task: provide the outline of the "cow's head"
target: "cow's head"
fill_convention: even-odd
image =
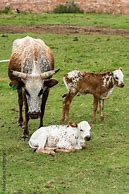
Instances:
[[[53,79],[47,79],[49,78],[55,73],[58,71],[52,70],[50,71],[39,74],[37,74],[31,73],[33,74],[28,74],[16,71],[12,71],[12,74],[17,77],[21,78],[21,79],[24,83],[24,87],[25,95],[27,100],[28,108],[28,112],[29,116],[33,119],[35,119],[39,117],[41,112],[41,108],[42,100],[44,100],[46,99],[43,99],[43,93],[45,92],[46,88],[50,88],[57,84],[58,82],[57,80]],[[44,97],[44,98],[48,98],[46,97]]]
[[[124,80],[123,82],[124,75],[121,68],[120,68],[117,70],[113,71],[113,75],[115,82],[116,86],[120,87],[124,87]]]
[[[90,131],[91,127],[87,121],[83,121],[79,123],[78,126],[81,140],[81,145],[84,146],[85,146],[85,141],[89,141],[91,138],[91,132]]]

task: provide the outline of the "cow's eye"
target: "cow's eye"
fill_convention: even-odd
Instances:
[[[116,80],[118,80],[118,77],[115,77]]]
[[[26,95],[29,96],[31,95],[29,93],[26,89],[25,91]]]
[[[82,131],[84,130],[80,129],[81,132],[84,132]]]
[[[39,96],[41,96],[43,93],[43,89],[41,89],[38,95]]]

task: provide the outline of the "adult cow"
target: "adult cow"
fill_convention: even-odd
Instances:
[[[20,39],[17,39],[13,42],[12,53],[9,64],[8,73],[10,80],[11,80],[10,85],[15,85],[17,89],[18,94],[19,112],[19,126],[21,126],[24,130],[23,135],[24,133],[24,137],[28,137],[29,134],[28,125],[29,118],[35,119],[39,117],[40,117],[40,127],[43,126],[43,119],[45,108],[45,106],[49,92],[49,89],[58,83],[58,81],[54,79],[51,79],[52,75],[58,71],[54,71],[54,58],[50,49],[42,40],[33,38],[28,36],[25,37]],[[23,118],[22,113],[23,101],[25,105],[25,120],[23,123]]]

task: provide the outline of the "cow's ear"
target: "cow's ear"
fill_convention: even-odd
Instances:
[[[47,80],[48,79],[44,80],[44,85],[50,88],[56,85],[57,83],[58,85],[58,81],[54,79],[49,79]]]
[[[9,86],[13,88],[18,88],[16,89],[23,87],[24,87],[24,83],[21,81],[14,80],[10,82],[9,85]]]

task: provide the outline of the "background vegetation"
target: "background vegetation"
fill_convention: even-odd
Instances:
[[[98,114],[97,122],[93,125],[92,132],[92,140],[87,143],[87,148],[76,153],[64,154],[65,153],[58,154],[54,157],[46,155],[39,155],[32,152],[28,145],[28,142],[21,139],[22,131],[18,126],[17,122],[18,118],[18,114],[17,93],[9,87],[9,80],[7,74],[7,64],[3,63],[0,64],[0,154],[0,176],[1,182],[0,193],[17,194],[104,194],[129,194],[129,153],[128,149],[129,145],[129,131],[128,127],[129,121],[129,96],[128,92],[129,88],[129,67],[128,63],[129,59],[129,37],[120,36],[98,35],[83,35],[31,34],[28,31],[28,34],[8,34],[6,35],[0,34],[0,59],[6,59],[10,57],[12,44],[13,40],[29,35],[33,37],[43,39],[50,47],[54,53],[56,64],[56,68],[60,68],[60,72],[53,77],[59,79],[59,84],[51,89],[45,112],[45,125],[56,124],[60,124],[60,119],[62,104],[62,96],[66,91],[62,79],[63,75],[69,71],[75,69],[84,70],[92,72],[99,72],[113,70],[122,67],[125,75],[125,88],[119,88],[115,89],[110,99],[105,102],[105,122],[100,122]],[[45,24],[45,22],[50,24],[57,23],[65,23],[69,24],[90,25],[97,25],[102,20],[101,26],[106,26],[121,27],[125,28],[128,16],[95,15],[97,14],[81,15],[65,15],[59,16],[55,14],[50,15],[44,14],[40,16],[32,14],[15,15],[15,14],[8,15],[0,14],[0,25],[11,24],[9,25],[18,24]],[[73,102],[70,113],[70,119],[78,122],[85,120],[90,121],[92,110],[92,96],[88,95],[76,97]],[[3,192],[2,180],[3,176],[2,168],[3,150],[5,150],[7,163],[6,168],[6,181],[7,185],[6,192]],[[39,120],[31,120],[29,126],[31,135],[38,127]],[[119,17],[119,25],[117,20]],[[27,19],[29,17],[31,21]]]
[[[70,1],[65,5],[60,5],[55,8],[54,13],[83,13],[83,11],[78,7],[77,6],[74,2],[75,1]]]

